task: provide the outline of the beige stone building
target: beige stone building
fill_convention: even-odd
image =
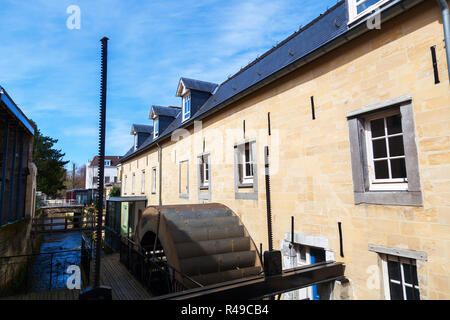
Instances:
[[[182,107],[152,107],[149,114],[154,123],[144,130],[145,134],[135,138],[135,144],[121,160],[119,174],[123,197],[145,197],[148,205],[222,203],[238,214],[256,244],[262,243],[264,251],[268,249],[267,198],[265,163],[269,163],[271,208],[273,219],[273,247],[283,253],[283,268],[329,260],[344,262],[347,281],[328,287],[315,286],[285,295],[285,299],[419,299],[450,299],[450,94],[446,47],[444,41],[445,26],[439,1],[350,0],[338,2],[335,6],[219,85],[182,77],[177,88]],[[291,217],[294,217],[294,234],[291,238]]]

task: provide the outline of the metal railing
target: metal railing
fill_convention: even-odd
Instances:
[[[45,216],[41,215],[41,217],[33,218],[32,223],[32,231],[33,235],[40,233],[46,233],[61,232],[74,231],[93,230],[95,226],[95,215],[90,214],[88,215],[76,215],[72,216],[68,215],[53,215]]]
[[[120,260],[141,283],[146,287],[155,295],[160,295],[170,293],[180,292],[191,288],[202,287],[202,285],[183,273],[176,269],[163,259],[161,253],[158,257],[156,253],[145,251],[142,247],[126,237],[121,237],[120,246]]]
[[[84,248],[75,250],[67,250],[44,253],[0,257],[0,296],[7,296],[31,293],[34,292],[60,289],[67,288],[66,283],[68,278],[71,274],[67,273],[69,266],[78,266],[84,270],[85,274],[89,274],[90,259],[88,262],[92,250],[89,246]]]
[[[47,207],[51,207],[56,206],[54,207],[66,206],[83,205],[78,200],[70,199],[55,199],[51,200],[46,200],[42,201],[42,206]]]

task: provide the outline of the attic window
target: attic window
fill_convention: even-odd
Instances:
[[[104,163],[105,166],[111,166],[111,160],[105,160]]]
[[[159,119],[157,116],[154,120],[154,126],[153,124],[154,132],[154,138],[157,138],[159,133]]]
[[[391,0],[348,0],[348,6],[350,20],[349,22],[351,23],[363,16],[364,16],[370,13]]]
[[[182,120],[184,121],[190,118],[191,110],[191,99],[190,94],[186,94],[183,98],[183,105],[182,109],[183,113],[182,116]]]

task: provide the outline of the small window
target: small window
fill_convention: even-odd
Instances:
[[[145,170],[142,170],[141,181],[141,193],[144,194],[145,192]]]
[[[366,119],[366,139],[368,155],[368,168],[370,180],[370,190],[406,190],[408,189],[403,134],[400,110]]]
[[[158,117],[154,119],[154,125],[153,123],[154,133],[154,138],[157,138],[159,133],[159,119]]]
[[[420,293],[418,281],[416,261],[415,259],[406,258],[389,255],[382,255],[383,265],[383,279],[385,283],[385,297],[389,300],[420,300]]]
[[[156,167],[153,167],[152,170],[152,194],[156,194]]]
[[[188,160],[184,160],[186,161],[181,161],[179,164],[179,192],[180,198],[189,198],[189,171]]]
[[[94,185],[98,183],[98,178],[99,177],[95,176],[93,178],[93,183]]]
[[[132,178],[131,185],[132,183],[131,188],[132,188],[131,193],[134,194],[135,194],[135,173],[132,174]]]
[[[256,153],[256,140],[246,141],[235,145],[235,198],[240,199],[257,200],[258,196],[257,170]]]
[[[352,166],[353,187],[355,203],[359,204],[363,203],[385,205],[398,205],[419,206],[423,205],[420,182],[418,156],[415,138],[415,131],[412,98],[408,96],[403,96],[351,111],[347,115],[349,130],[350,153]]]
[[[107,176],[105,178],[105,184],[109,183],[110,182],[110,178],[111,177]]]
[[[124,180],[123,190],[123,194],[126,195],[127,193],[127,188],[126,190],[127,186],[127,175],[125,175]]]
[[[210,176],[209,167],[209,155],[203,155],[199,157],[200,162],[199,164],[200,184],[201,187],[208,187],[209,183],[209,174]]]
[[[245,185],[253,184],[254,172],[254,163],[253,158],[252,145],[250,142],[246,142],[239,150],[239,179],[240,184]]]
[[[105,166],[111,166],[111,160],[105,160],[104,163]]]
[[[349,10],[350,23],[372,12],[376,9],[383,5],[392,0],[348,0]]]
[[[183,121],[184,121],[190,118],[191,108],[191,99],[190,94],[188,94],[184,96],[183,101],[183,115],[182,117]]]
[[[198,156],[198,192],[198,196],[199,200],[211,200],[211,164],[210,160],[211,158],[209,153],[205,155],[205,153]]]

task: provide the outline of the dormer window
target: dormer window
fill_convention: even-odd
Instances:
[[[182,120],[184,121],[190,118],[191,108],[191,99],[190,94],[186,94],[183,98],[183,104],[182,109],[183,113],[182,116]]]
[[[158,136],[159,132],[159,119],[157,116],[154,120],[154,124],[153,125],[154,131],[153,136],[154,134],[154,138],[155,140]]]
[[[111,160],[105,160],[104,163],[105,166],[111,166]]]
[[[364,16],[370,13],[381,6],[382,5],[390,1],[391,0],[348,0],[349,18],[349,23],[351,23],[363,16]]]

